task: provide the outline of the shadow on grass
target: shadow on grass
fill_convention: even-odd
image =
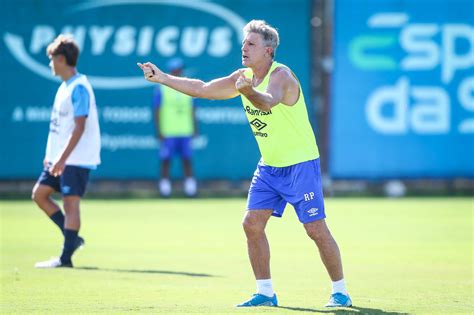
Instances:
[[[408,315],[408,313],[390,312],[385,311],[381,309],[369,308],[365,308],[361,307],[353,306],[349,308],[340,308],[321,310],[319,309],[303,308],[284,306],[278,306],[278,309],[284,309],[296,311],[315,313],[335,314],[338,315],[350,315],[352,314],[356,315],[369,314],[400,315]]]
[[[146,270],[132,269],[114,269],[108,268],[90,267],[86,266],[84,267],[75,267],[74,269],[80,270],[99,271],[113,272],[124,273],[132,273],[155,274],[179,275],[193,277],[216,277],[213,275],[203,273],[181,272],[177,271],[157,270],[150,270],[144,269]]]

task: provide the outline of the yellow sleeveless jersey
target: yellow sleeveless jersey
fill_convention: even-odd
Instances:
[[[319,157],[319,153],[314,134],[308,118],[307,109],[301,87],[298,101],[292,107],[281,103],[273,107],[269,112],[265,112],[258,109],[242,94],[241,97],[245,112],[258,145],[265,164],[275,167],[284,167],[315,159]],[[278,67],[287,67],[274,61],[268,73],[264,79],[255,89],[261,92],[265,91],[269,83],[271,73]],[[249,68],[243,73],[247,78],[253,78],[253,71]]]
[[[161,85],[161,97],[160,116],[159,125],[162,135],[166,137],[171,137],[192,136],[194,132],[193,101],[191,97],[168,87],[164,85]]]

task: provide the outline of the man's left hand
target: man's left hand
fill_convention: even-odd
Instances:
[[[65,166],[65,161],[59,160],[56,162],[50,167],[49,172],[52,176],[56,177],[61,176],[64,170]]]
[[[246,95],[251,92],[253,91],[252,81],[251,79],[244,76],[244,71],[242,71],[241,70],[240,75],[235,84],[236,89],[242,94]]]

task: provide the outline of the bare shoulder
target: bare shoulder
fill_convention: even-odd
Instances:
[[[270,78],[270,82],[276,86],[281,87],[284,92],[282,96],[281,103],[289,106],[293,106],[298,100],[300,94],[299,83],[297,79],[293,73],[288,67],[284,66],[279,66],[271,73]]]
[[[270,79],[280,81],[285,84],[294,85],[298,85],[298,81],[293,73],[288,67],[284,66],[280,66],[276,68],[275,68],[270,75]]]

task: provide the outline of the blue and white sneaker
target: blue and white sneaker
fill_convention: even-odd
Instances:
[[[275,293],[272,298],[265,295],[259,294],[253,294],[251,298],[248,300],[242,303],[237,305],[237,307],[246,307],[267,306],[271,306],[275,307],[279,305],[278,304],[277,298]]]
[[[348,307],[352,306],[352,302],[349,296],[350,295],[345,295],[341,293],[337,292],[339,293],[332,294],[329,301],[325,306],[326,307]]]

